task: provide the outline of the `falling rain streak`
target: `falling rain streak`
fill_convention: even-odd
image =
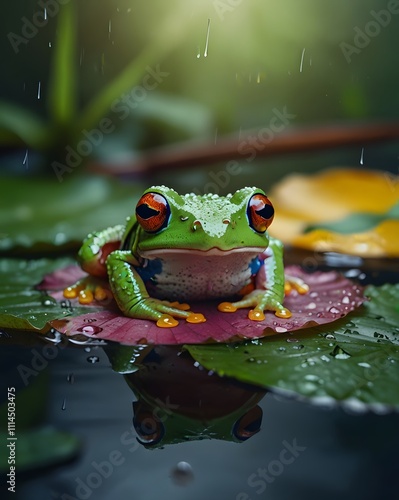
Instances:
[[[363,165],[364,163],[364,148],[361,149],[360,161],[360,165]]]
[[[41,96],[41,81],[39,81],[38,84],[37,99],[40,100]]]
[[[65,409],[66,411],[66,398],[64,398],[63,401],[61,409],[64,411]]]
[[[305,50],[307,49],[303,48],[301,57],[300,68],[300,69],[301,74],[303,69],[303,65]]]
[[[25,155],[23,161],[23,165],[26,165],[27,170],[29,166],[28,150],[28,148],[25,153]]]
[[[207,57],[208,53],[209,36],[210,32],[210,17],[208,20],[207,29],[206,40],[204,53],[204,57]]]

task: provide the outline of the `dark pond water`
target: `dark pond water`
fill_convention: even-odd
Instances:
[[[138,372],[121,374],[115,371],[117,361],[132,355],[131,349],[118,346],[82,345],[61,342],[58,346],[30,336],[7,337],[1,336],[1,399],[7,399],[7,387],[16,387],[17,453],[32,452],[26,466],[16,470],[16,493],[1,497],[27,500],[58,499],[139,500],[178,499],[222,499],[243,500],[263,498],[274,499],[357,499],[396,498],[398,480],[399,418],[397,414],[354,414],[336,407],[328,409],[274,395],[257,387],[241,384],[206,371],[178,347],[143,348],[136,357],[145,367]],[[392,262],[384,265],[374,261],[360,278],[364,281],[398,281]],[[332,254],[327,261],[319,263],[356,273],[357,265],[365,263],[344,262]],[[63,432],[64,446],[55,446],[52,438],[56,432]],[[65,443],[73,443],[69,452]],[[43,459],[44,451],[48,455],[47,462]]]

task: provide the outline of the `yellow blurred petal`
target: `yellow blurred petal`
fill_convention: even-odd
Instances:
[[[315,230],[303,235],[298,236],[291,241],[293,245],[306,249],[320,252],[327,251],[331,251],[352,254],[362,257],[399,257],[399,220],[387,220],[377,225],[373,230],[360,233],[348,234],[341,234],[325,230]]]
[[[276,210],[276,223],[279,216],[296,220],[314,223],[320,221],[326,221],[338,220],[354,212],[384,213],[392,207],[399,199],[399,177],[386,172],[372,171],[357,169],[350,169],[338,168],[328,170],[314,176],[296,175],[288,176],[271,191],[270,197]]]

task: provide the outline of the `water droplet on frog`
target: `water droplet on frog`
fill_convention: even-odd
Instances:
[[[49,298],[47,298],[43,300],[42,303],[43,306],[51,306],[55,305],[54,301],[53,301]]]
[[[325,337],[326,339],[331,340],[335,340],[335,336],[332,334],[327,334]]]
[[[342,300],[342,303],[345,304],[349,304],[350,302],[350,300],[348,296],[344,296]]]
[[[314,292],[314,291],[312,292],[308,295],[312,298],[314,298],[318,296],[318,292]]]
[[[285,340],[290,343],[293,342],[298,342],[298,339],[290,337]]]
[[[278,348],[279,351],[284,352],[286,351],[286,348],[282,346]]]
[[[171,473],[171,477],[174,483],[179,486],[185,486],[192,482],[194,478],[193,470],[191,466],[188,462],[181,461],[172,469]]]
[[[88,362],[93,364],[99,362],[99,357],[95,356],[89,356],[87,359]]]
[[[304,347],[304,345],[300,344],[295,344],[297,345],[293,345],[292,348],[298,350],[303,349]]]
[[[340,310],[333,306],[333,307],[330,308],[329,311],[330,312],[333,314],[339,314],[340,312]]]
[[[84,351],[85,349],[85,352],[90,352],[91,350],[91,348],[89,347],[85,347]]]
[[[255,358],[251,357],[252,358],[249,358],[245,361],[250,362],[255,362]]]

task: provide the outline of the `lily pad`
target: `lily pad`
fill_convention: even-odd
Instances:
[[[63,258],[54,260],[44,259],[33,260],[3,259],[0,262],[0,327],[24,330],[48,331],[51,327],[50,320],[64,318],[72,314],[86,312],[84,306],[72,306],[70,302],[64,299],[59,301],[49,295],[43,290],[36,289],[35,285],[41,282],[44,276],[58,268],[64,268],[74,260]]]
[[[121,314],[115,303],[107,303],[99,313],[89,307],[84,315],[72,315],[61,322],[52,321],[51,324],[59,331],[69,336],[81,335],[120,342],[127,345],[142,344],[180,344],[212,342],[229,342],[240,339],[257,338],[270,334],[282,333],[331,322],[346,315],[360,305],[364,300],[361,288],[335,272],[321,272],[306,274],[298,266],[291,266],[286,269],[287,274],[303,279],[310,287],[310,292],[303,296],[294,291],[287,296],[284,303],[292,313],[291,319],[278,319],[273,312],[267,312],[264,321],[254,322],[247,318],[248,310],[243,309],[232,313],[222,313],[217,310],[217,303],[208,301],[191,304],[193,310],[201,313],[208,319],[205,323],[191,324],[181,320],[178,326],[173,328],[160,328],[152,321],[129,318]],[[76,265],[65,269],[61,269],[47,276],[40,286],[48,290],[52,290],[51,295],[58,301],[62,300],[62,293],[56,289],[61,290],[85,275]],[[71,303],[72,307],[79,304],[75,298]],[[101,307],[101,302],[96,302],[96,307]]]
[[[344,316],[360,305],[364,300],[361,288],[335,272],[321,272],[306,274],[299,267],[289,266],[286,270],[289,274],[305,280],[309,285],[311,290],[307,295],[301,295],[294,291],[286,297],[285,304],[292,312],[292,317],[288,319],[277,318],[273,312],[267,312],[265,320],[258,322],[249,320],[245,309],[232,313],[222,313],[217,310],[217,303],[208,301],[192,304],[192,309],[203,313],[207,319],[206,323],[192,324],[183,321],[175,328],[160,328],[152,321],[129,318],[121,313],[113,299],[104,303],[94,301],[91,305],[80,305],[77,299],[67,300],[63,298],[62,290],[85,275],[81,269],[70,260],[60,259],[53,261],[44,259],[28,261],[4,259],[1,266],[2,276],[0,287],[0,305],[2,309],[0,316],[0,327],[44,331],[52,327],[69,336],[77,335],[121,342],[128,345],[143,344],[182,344],[212,342],[231,342],[239,339],[258,338],[267,335],[286,332],[330,322]]]
[[[314,401],[328,405],[338,400],[354,411],[364,411],[371,409],[377,412],[384,412],[399,408],[399,334],[398,321],[399,285],[386,285],[380,288],[370,286],[365,291],[372,299],[365,303],[363,308],[328,326],[312,328],[285,335],[269,337],[259,340],[237,344],[218,346],[187,346],[188,351],[206,369],[264,387],[276,392],[303,398],[310,398]]]

